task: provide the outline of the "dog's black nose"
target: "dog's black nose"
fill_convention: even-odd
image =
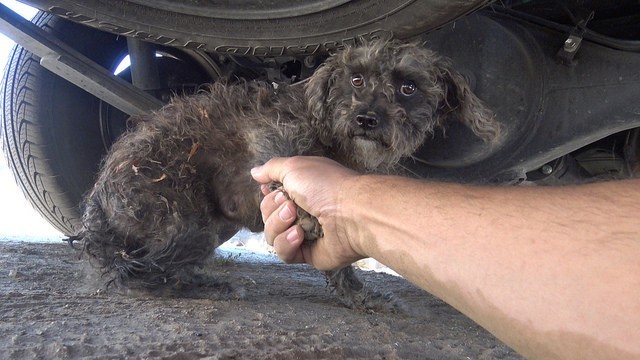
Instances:
[[[356,120],[356,121],[359,126],[363,129],[366,130],[368,129],[372,129],[378,126],[379,122],[377,115],[372,113],[357,115]]]

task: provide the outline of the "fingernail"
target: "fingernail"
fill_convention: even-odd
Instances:
[[[259,173],[261,168],[262,168],[262,166],[258,166],[253,168],[250,170],[251,175],[254,177]]]
[[[280,219],[284,221],[288,221],[292,219],[293,217],[293,215],[291,211],[288,206],[285,206],[279,213],[279,215]]]
[[[297,241],[298,239],[298,233],[295,229],[291,229],[287,235],[286,236],[286,240],[291,243],[293,243]]]
[[[286,201],[286,197],[285,196],[282,192],[283,191],[278,191],[276,195],[275,194],[274,202],[279,205],[285,202]]]

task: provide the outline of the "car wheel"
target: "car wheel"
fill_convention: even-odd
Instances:
[[[487,0],[459,1],[437,0],[358,0],[220,1],[129,0],[117,1],[91,0],[26,0],[31,4],[41,9],[75,21],[107,31],[160,44],[240,55],[268,56],[313,55],[331,50],[343,44],[393,35],[397,38],[405,39],[441,26],[491,2]]]
[[[2,84],[3,115],[1,132],[2,146],[16,181],[28,200],[41,215],[58,230],[69,236],[75,235],[79,227],[81,217],[79,205],[84,194],[91,188],[102,157],[115,139],[126,129],[126,115],[86,92],[40,66],[38,57],[16,45],[10,56]],[[33,18],[35,23],[107,69],[115,70],[127,54],[126,38],[93,29],[41,12]],[[157,57],[162,74],[166,77],[164,84],[176,79],[182,82],[199,83],[210,81],[215,77],[216,69],[204,69],[201,63],[175,49],[168,49],[165,56]],[[119,75],[126,78],[129,73],[125,70]],[[159,53],[166,50],[158,49]]]

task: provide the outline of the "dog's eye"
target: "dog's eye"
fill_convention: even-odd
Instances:
[[[351,83],[353,87],[358,88],[364,86],[364,77],[360,74],[353,74],[351,77]]]
[[[414,94],[417,89],[417,88],[414,82],[410,81],[406,81],[401,85],[400,89],[400,93],[405,96],[410,96]]]

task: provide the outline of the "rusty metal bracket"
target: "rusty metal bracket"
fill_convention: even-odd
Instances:
[[[111,105],[130,115],[143,113],[160,108],[164,104],[159,100],[122,79],[117,77],[101,66],[61,41],[20,16],[2,4],[0,4],[0,31],[24,48],[39,57],[42,66]]]
[[[556,55],[558,59],[562,64],[570,66],[575,65],[574,59],[582,44],[583,37],[587,31],[587,25],[589,21],[593,19],[595,14],[592,10],[587,16],[580,18],[572,29],[569,35]]]

